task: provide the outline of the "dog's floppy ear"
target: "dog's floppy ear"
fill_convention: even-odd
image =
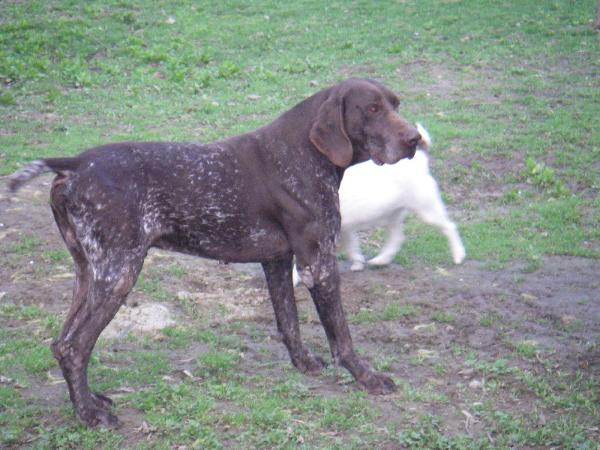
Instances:
[[[343,104],[342,97],[334,91],[324,103],[320,106],[317,117],[309,133],[309,138],[313,145],[329,159],[334,164],[339,167],[344,168],[348,167],[352,161],[353,153],[352,145],[348,137],[344,128],[343,117]]]

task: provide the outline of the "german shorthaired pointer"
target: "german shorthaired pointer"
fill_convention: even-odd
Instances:
[[[109,412],[112,401],[104,395],[90,391],[86,374],[90,355],[99,336],[132,290],[150,246],[231,262],[261,262],[280,333],[295,366],[304,373],[318,373],[326,363],[305,347],[301,339],[292,281],[292,259],[295,254],[301,278],[310,291],[328,339],[334,363],[343,366],[371,393],[382,394],[395,390],[394,382],[355,354],[340,298],[339,277],[335,254],[335,240],[340,228],[338,189],[345,167],[370,159],[380,165],[413,157],[420,133],[395,111],[399,103],[398,97],[377,81],[351,78],[306,99],[268,125],[248,133],[212,143],[125,142],[98,146],[71,158],[54,158],[35,161],[10,176],[9,188],[13,191],[41,172],[50,171],[57,173],[51,188],[51,205],[59,230],[73,258],[76,272],[73,301],[63,328],[51,348],[62,369],[77,416],[86,425],[116,426],[119,420]]]

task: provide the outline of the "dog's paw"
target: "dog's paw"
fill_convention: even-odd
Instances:
[[[365,265],[363,261],[353,261],[351,266],[350,269],[350,270],[355,272],[360,271],[361,271],[364,269],[364,265]]]
[[[311,353],[307,351],[302,357],[298,357],[293,359],[293,363],[297,369],[306,374],[317,374],[321,372],[327,365],[325,361],[320,357],[316,356]]]
[[[395,392],[397,388],[393,380],[389,377],[381,373],[374,371],[369,371],[364,374],[358,381],[370,394],[375,395],[382,395],[389,394]]]
[[[384,256],[378,255],[368,261],[368,264],[374,266],[385,266],[391,263],[391,258]]]
[[[349,370],[353,375],[358,383],[371,394],[378,395],[384,395],[396,391],[396,386],[393,380],[388,376],[378,372],[375,370],[368,360],[356,356],[352,354],[344,360],[340,361],[341,365]]]
[[[113,401],[108,397],[100,393],[94,392],[91,395],[96,407],[103,409],[107,409],[113,406]]]
[[[89,406],[77,411],[77,417],[83,424],[89,427],[95,427],[99,425],[111,429],[119,428],[120,423],[117,417],[109,412],[105,409],[93,406]]]
[[[453,260],[456,265],[461,264],[464,260],[466,256],[466,252],[464,248],[462,247],[455,251],[453,256]]]

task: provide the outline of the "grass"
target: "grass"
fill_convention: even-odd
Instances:
[[[577,445],[591,449],[585,426],[572,415],[553,417],[543,428],[533,431],[534,414],[507,416],[499,403],[489,402],[517,388],[519,396],[534,398],[538,409],[546,407],[553,411],[583,411],[590,417],[597,417],[597,380],[584,375],[556,374],[549,378],[542,373],[522,369],[505,359],[481,360],[473,354],[444,356],[445,365],[461,363],[486,379],[482,404],[468,392],[454,393],[476,406],[466,407],[493,433],[493,443],[484,437],[474,439],[463,433],[447,435],[445,417],[414,412],[382,427],[380,420],[384,415],[380,405],[364,392],[341,389],[325,396],[314,393],[311,380],[286,365],[285,372],[273,377],[260,368],[260,361],[250,362],[241,357],[239,341],[233,337],[244,330],[234,323],[222,338],[207,329],[198,329],[196,324],[192,327],[178,326],[178,333],[165,329],[165,338],[116,353],[110,351],[112,344],[101,342],[94,354],[90,368],[90,382],[94,389],[111,392],[127,392],[119,401],[119,414],[123,408],[132,408],[145,418],[152,448],[167,448],[177,444],[208,448],[223,448],[232,443],[241,448],[300,446],[354,448],[394,443],[415,448],[494,448],[498,445]],[[0,397],[4,409],[0,414],[3,444],[9,444],[31,440],[35,448],[97,448],[119,448],[124,437],[101,429],[89,430],[74,424],[71,410],[67,404],[54,425],[47,423],[34,427],[46,413],[42,406],[25,402],[18,390],[10,384],[0,384]],[[22,367],[26,372],[20,376],[27,382],[34,383],[50,366],[41,366],[47,355],[32,366],[27,362],[35,352],[48,350],[27,337],[23,330],[15,335],[4,334],[3,338],[14,357],[6,359],[7,352],[0,351],[0,373],[12,375],[8,367]],[[403,410],[409,405],[435,405],[445,411],[455,407],[447,393],[440,392],[438,382],[432,379],[421,386],[399,381],[400,397],[393,401]],[[212,348],[200,353],[191,369],[192,378],[185,377],[179,382],[172,375],[179,358],[163,348],[179,348],[193,355],[196,342]],[[40,312],[32,309],[3,308],[3,317],[10,316],[29,326],[37,325]],[[519,356],[533,358],[536,347],[525,341],[507,344]],[[181,343],[181,336],[188,336],[187,342]],[[180,344],[172,347],[171,340]]]
[[[164,288],[161,284],[161,280],[157,277],[152,277],[145,274],[141,274],[137,280],[135,289],[143,292],[158,300],[165,301],[174,298],[174,295]]]
[[[596,215],[592,200],[571,196],[559,198],[547,198],[525,205],[516,205],[507,211],[489,213],[484,220],[461,224],[459,228],[469,258],[494,263],[500,267],[508,261],[522,260],[529,267],[526,271],[534,270],[539,264],[535,261],[546,255],[568,255],[598,258],[599,254],[595,244],[600,238],[600,231],[593,225]],[[407,239],[396,259],[398,263],[409,267],[418,264],[425,264],[447,265],[452,263],[447,241],[444,236],[432,227],[423,225],[415,219],[409,219],[406,226]]]
[[[447,1],[355,2],[306,0],[239,2],[98,0],[93,2],[54,0],[0,3],[0,175],[6,175],[31,159],[75,154],[97,144],[122,140],[214,140],[257,128],[317,90],[350,76],[371,76],[383,81],[402,96],[401,112],[410,120],[424,122],[433,137],[432,169],[465,242],[468,257],[496,270],[518,263],[524,276],[541,268],[547,255],[600,257],[600,136],[597,125],[600,84],[599,39],[591,24],[594,0],[568,1]],[[58,334],[63,317],[22,296],[0,295],[0,446],[42,448],[442,448],[546,447],[596,449],[600,419],[597,374],[556,366],[558,356],[531,340],[511,337],[509,330],[516,325],[492,310],[477,311],[472,325],[497,334],[504,351],[491,356],[463,341],[436,343],[437,329],[461,329],[470,316],[457,310],[433,310],[388,296],[383,289],[365,297],[382,300],[349,312],[351,325],[380,369],[398,374],[420,373],[424,376],[400,381],[398,399],[372,398],[348,385],[348,375],[330,367],[317,379],[300,375],[268,345],[271,322],[210,323],[196,304],[181,302],[187,314],[178,324],[150,337],[129,339],[116,345],[101,339],[92,358],[89,383],[117,399],[117,413],[148,425],[133,438],[122,431],[89,430],[78,425],[64,395],[50,404],[40,401],[33,390],[50,391],[56,366],[47,345]],[[71,264],[66,250],[48,246],[42,234],[1,237],[3,292],[30,270],[45,279],[53,266]],[[410,218],[406,226],[407,240],[395,261],[405,268],[451,265],[446,239],[436,230]],[[171,262],[145,270],[136,287],[136,295],[166,303],[178,298],[172,284],[193,280],[193,269]],[[392,330],[438,322],[398,343]],[[578,333],[583,326],[575,320],[561,325],[552,333]],[[468,387],[471,378],[456,378],[462,369],[484,382],[479,390]],[[473,415],[472,435],[466,430],[463,409]],[[381,232],[373,234],[367,254],[382,240]],[[435,349],[435,358],[420,357],[419,350]]]
[[[387,303],[381,311],[375,311],[368,309],[362,309],[349,319],[355,323],[372,323],[382,321],[395,321],[399,319],[416,315],[419,311],[419,307],[409,304]]]

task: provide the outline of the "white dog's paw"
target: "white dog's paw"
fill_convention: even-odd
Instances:
[[[384,266],[390,264],[392,260],[393,259],[387,256],[386,256],[379,255],[369,260],[368,263],[369,265],[378,266]]]
[[[455,264],[461,264],[464,260],[466,256],[466,252],[464,248],[462,246],[455,251],[454,252],[453,259]]]
[[[362,261],[353,261],[351,266],[350,269],[350,270],[355,272],[358,271],[362,271],[364,268],[364,262]]]

